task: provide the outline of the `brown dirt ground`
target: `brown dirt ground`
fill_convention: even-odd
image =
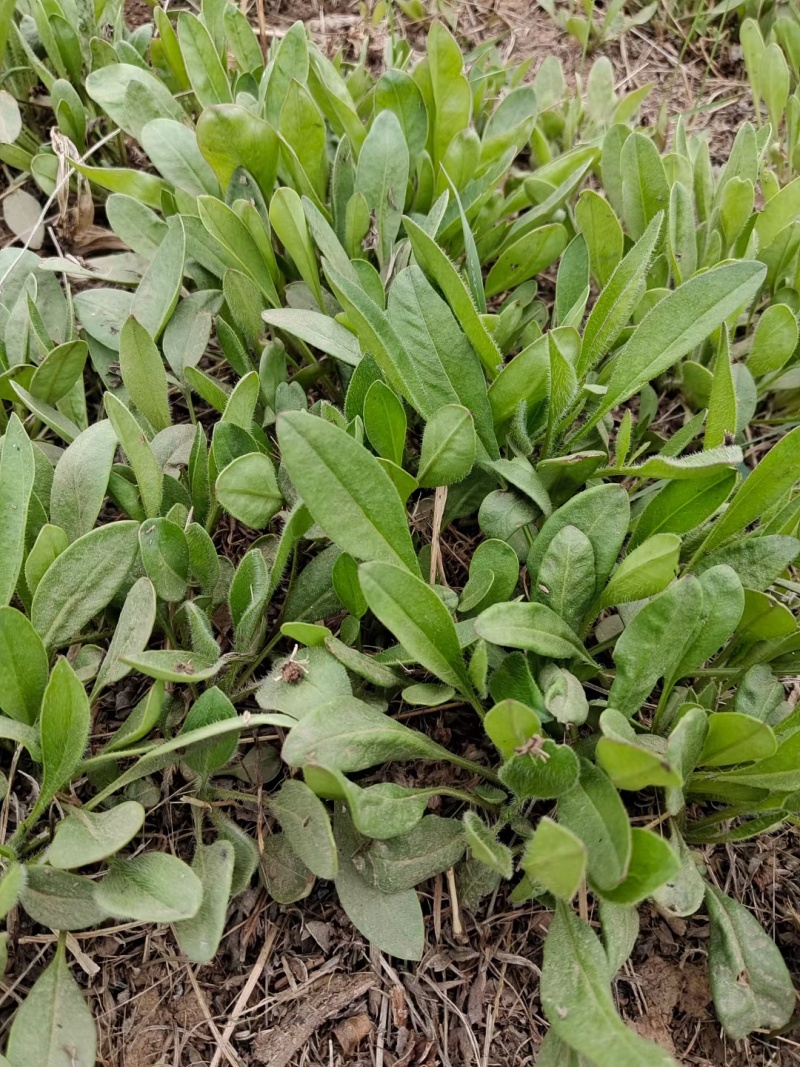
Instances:
[[[542,946],[551,915],[536,902],[513,908],[501,889],[470,912],[444,877],[437,878],[421,893],[428,922],[427,952],[419,965],[403,965],[370,948],[345,919],[329,884],[319,883],[308,899],[290,907],[279,907],[255,887],[234,902],[218,960],[204,968],[186,964],[169,930],[128,923],[71,937],[69,948],[100,1025],[99,1061],[103,1067],[254,1067],[263,1063],[275,1067],[526,1067],[534,1062],[546,1027],[537,995]],[[636,1030],[667,1047],[683,1065],[781,1067],[800,1064],[800,1033],[752,1038],[735,1044],[726,1040],[712,1014],[705,964],[708,923],[703,914],[676,921],[644,908],[640,940],[614,985],[619,1010]],[[646,120],[655,123],[662,105],[671,113],[684,112],[692,129],[708,129],[715,157],[723,156],[750,105],[735,48],[699,41],[679,64],[680,27],[635,30],[605,48],[624,88],[656,83],[644,110]],[[752,909],[777,940],[800,986],[800,851],[796,829],[760,841],[704,850],[711,877]],[[570,77],[585,71],[580,50],[531,0],[468,0],[460,5],[458,33],[470,46],[499,35],[498,48],[509,59],[557,53]],[[341,47],[356,55],[365,44],[378,61],[384,41],[365,19],[356,0],[264,0],[268,35],[280,35],[299,16],[331,52]],[[178,775],[162,782],[162,802],[147,822],[157,845],[180,853],[191,848],[191,816]],[[14,932],[13,983],[0,1008],[17,1002],[40,968],[53,938],[23,929]],[[435,709],[416,724],[478,759],[481,753],[466,741],[472,727],[454,711]],[[243,807],[235,816],[257,837],[268,831],[268,818]],[[140,0],[126,0],[131,23],[150,21],[150,8]],[[117,702],[128,707],[136,695],[121,693]],[[643,824],[651,818],[652,807],[635,818]],[[411,37],[421,46],[422,34],[410,26]]]

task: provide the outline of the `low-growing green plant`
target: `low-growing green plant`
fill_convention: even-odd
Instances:
[[[224,933],[227,905],[257,873],[279,904],[301,900],[328,878],[353,925],[379,949],[405,960],[421,958],[426,936],[417,884],[452,867],[468,908],[509,879],[514,904],[540,898],[556,911],[545,945],[540,997],[551,1026],[538,1063],[669,1064],[672,1057],[623,1025],[610,984],[636,943],[639,905],[649,899],[673,917],[708,912],[710,980],[719,1021],[731,1039],[787,1025],[796,999],[781,953],[746,908],[720,890],[692,846],[745,840],[796,820],[800,793],[800,715],[786,700],[781,678],[797,674],[800,643],[792,565],[800,550],[797,319],[800,179],[770,169],[771,127],[742,126],[727,164],[715,173],[706,144],[678,125],[670,154],[628,124],[643,94],[618,100],[607,60],[594,64],[585,99],[567,94],[559,64],[545,59],[532,85],[482,49],[468,68],[446,27],[431,26],[425,58],[412,66],[406,42],[393,42],[383,72],[324,58],[298,23],[264,56],[238,8],[213,2],[129,34],[115,15],[108,35],[70,42],[71,6],[35,0],[10,27],[1,107],[2,159],[59,205],[54,232],[79,233],[89,186],[122,250],[78,259],[10,247],[0,251],[2,454],[0,458],[0,735],[9,754],[0,905],[60,933],[55,956],[17,1011],[5,1052],[11,1067],[95,1062],[94,1023],[67,965],[66,933],[116,919],[171,924],[181,951],[195,963],[211,960]],[[147,811],[160,803],[159,774],[175,766],[194,800],[195,853],[184,858],[147,848]],[[400,705],[450,709],[461,726],[446,746],[396,717]],[[402,760],[451,768],[417,789],[373,769]],[[260,847],[235,820],[236,807],[264,803],[273,830]],[[28,95],[35,81],[48,89],[59,130],[48,146]],[[121,681],[141,685],[139,701],[115,729],[106,713]],[[262,727],[281,730],[284,781],[270,793],[259,788],[278,775],[277,753],[257,740]],[[471,545],[462,570],[450,563],[451,536]],[[592,898],[602,937],[587,922]]]
[[[593,0],[580,0],[579,4],[570,0],[536,0],[540,7],[567,33],[574,37],[582,47],[585,53],[620,37],[633,27],[645,25],[653,18],[659,6],[657,0],[629,12],[625,0],[615,0],[599,9]]]

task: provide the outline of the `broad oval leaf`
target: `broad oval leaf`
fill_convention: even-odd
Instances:
[[[55,560],[42,577],[34,596],[31,612],[31,621],[47,647],[53,648],[67,643],[97,614],[106,607],[126,579],[138,551],[138,522],[121,520],[93,530],[78,539]]]
[[[96,900],[111,915],[118,918],[150,922],[171,922],[191,918],[196,915],[202,903],[203,889],[201,881],[187,864],[175,857],[164,853],[149,852],[130,859],[113,861],[109,874],[97,885]]]
[[[142,827],[145,817],[145,810],[137,801],[125,801],[105,812],[95,813],[76,808],[70,811],[64,820],[59,823],[52,843],[47,854],[48,861],[54,868],[69,870],[93,864],[114,854],[130,842]]]

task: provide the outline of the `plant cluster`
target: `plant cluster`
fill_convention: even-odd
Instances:
[[[633,950],[644,900],[677,917],[708,912],[710,980],[719,1020],[731,1039],[788,1025],[796,997],[781,953],[747,908],[721,891],[691,846],[744,840],[795,821],[800,805],[800,712],[787,703],[782,678],[798,674],[797,585],[790,569],[800,550],[798,379],[800,184],[770,125],[743,125],[724,167],[712,167],[707,143],[678,124],[669,154],[630,123],[644,94],[618,98],[606,59],[593,65],[585,97],[568,94],[558,62],[504,68],[490,47],[465,60],[447,28],[432,24],[421,61],[401,38],[389,44],[382,73],[321,54],[298,23],[267,52],[236,5],[204,0],[199,15],[154,9],[155,25],[127,31],[117,9],[70,0],[23,0],[5,25],[0,160],[17,175],[4,198],[22,211],[21,236],[39,229],[18,198],[35,184],[47,198],[57,256],[9,246],[0,252],[0,674],[0,730],[5,762],[0,916],[20,907],[34,923],[61,932],[55,956],[17,1011],[4,1052],[10,1067],[95,1063],[94,1022],[68,966],[65,933],[116,919],[171,924],[181,951],[195,963],[212,959],[224,932],[228,904],[257,874],[279,904],[306,898],[317,879],[331,879],[348,918],[379,949],[405,960],[420,959],[426,936],[417,884],[452,868],[467,907],[512,879],[511,901],[544,900],[556,911],[544,948],[540,1001],[551,1025],[539,1064],[672,1064],[670,1056],[628,1029],[615,1011],[611,980]],[[147,824],[167,768],[175,768],[193,801],[195,852],[183,858],[148,848]],[[283,783],[262,795],[272,831],[259,846],[235,818],[281,770],[262,729],[280,732]],[[402,721],[401,705],[451,712],[461,726],[447,746]],[[122,679],[142,696],[118,725],[109,711]],[[116,237],[116,250],[91,253],[94,211]],[[406,761],[420,784],[397,784],[394,764]],[[90,248],[81,261],[59,252],[58,239]],[[592,900],[602,936],[587,921]]]

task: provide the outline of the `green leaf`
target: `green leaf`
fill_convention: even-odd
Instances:
[[[725,1031],[732,1040],[739,1040],[754,1030],[778,1030],[789,1021],[795,1007],[795,994],[791,978],[777,946],[747,909],[711,885],[706,885],[706,901],[710,922],[709,957],[709,976],[716,1012]]]
[[[0,880],[0,919],[4,919],[16,905],[23,890],[27,879],[27,868],[16,862],[11,862],[6,868]]]
[[[423,96],[413,79],[404,71],[397,69],[388,69],[382,74],[375,87],[375,104],[377,112],[392,111],[401,125],[403,139],[407,147],[411,167],[413,168],[420,153],[424,150],[428,137],[429,119]]]
[[[476,813],[468,811],[463,814],[463,825],[469,847],[474,858],[499,874],[506,879],[510,879],[513,873],[513,856],[509,847],[497,840],[495,836]]]
[[[660,678],[671,677],[680,664],[686,637],[692,633],[703,607],[703,594],[701,584],[690,575],[674,583],[644,606],[634,617],[617,641],[613,654],[617,672],[608,698],[609,706],[619,709],[629,717],[637,712]]]
[[[358,559],[375,559],[403,565],[414,573],[420,573],[407,525],[405,510],[393,484],[376,459],[345,432],[332,424],[303,412],[286,412],[278,419],[278,435],[283,461],[306,506],[316,521],[340,548]]]
[[[504,250],[488,274],[486,281],[486,297],[491,297],[511,289],[525,281],[538,275],[558,259],[567,244],[567,230],[559,223],[551,223],[525,234]]]
[[[737,472],[730,469],[722,469],[701,480],[673,481],[668,483],[651,498],[640,515],[629,543],[629,550],[634,549],[648,538],[657,534],[669,532],[683,534],[695,529],[719,508],[730,494],[737,480]]]
[[[463,319],[455,317],[447,304],[426,279],[419,267],[412,266],[400,271],[389,290],[388,319],[405,347],[410,366],[407,371],[398,361],[397,367],[409,393],[409,398],[423,417],[429,419],[444,404],[460,403],[472,413],[479,442],[490,458],[496,458],[498,453],[483,371],[471,337]],[[419,382],[412,385],[412,377],[419,376]]]
[[[94,813],[78,808],[71,809],[65,818],[58,824],[53,841],[47,853],[48,862],[56,869],[67,870],[88,866],[113,855],[131,841],[141,828],[145,818],[145,809],[136,801],[125,801],[105,812]]]
[[[364,868],[360,873],[376,888],[388,893],[406,890],[455,865],[463,856],[466,846],[466,839],[462,825],[458,820],[429,815],[420,819],[411,830],[385,841],[373,841],[364,856]]]
[[[51,350],[35,371],[30,383],[30,391],[33,396],[47,404],[54,405],[69,393],[82,374],[88,353],[88,346],[85,341],[67,341]]]
[[[486,640],[497,645],[528,650],[552,659],[579,659],[589,664],[594,663],[577,636],[556,612],[542,604],[517,601],[493,605],[481,613],[475,621],[475,631]]]
[[[579,230],[583,233],[588,248],[592,275],[599,286],[605,287],[622,258],[623,248],[623,237],[622,228],[611,205],[595,191],[587,189],[582,192],[575,206],[575,217]]]
[[[551,608],[574,630],[579,629],[592,601],[596,582],[594,552],[591,541],[582,531],[568,524],[556,533],[542,557],[536,577],[536,585],[531,592],[535,599]]]
[[[580,760],[580,780],[573,789],[559,798],[558,820],[580,838],[586,846],[588,854],[588,874],[591,881],[602,894],[620,884],[627,873],[631,852],[631,829],[627,813],[616,790],[605,773],[586,760]]]
[[[409,172],[409,153],[399,120],[393,112],[386,110],[378,113],[360,150],[356,175],[355,192],[363,195],[374,218],[378,234],[377,255],[380,266],[388,264],[401,221]]]
[[[26,911],[35,922],[52,929],[67,930],[80,930],[97,926],[108,918],[108,913],[95,900],[95,883],[86,877],[61,871],[43,864],[30,864],[27,868],[26,884],[21,897],[21,902]]]
[[[353,861],[360,842],[346,813],[337,811],[334,823],[334,831],[339,849],[339,867],[335,882],[338,898],[349,919],[364,937],[379,950],[402,959],[415,960],[422,958],[425,936],[421,907],[416,893],[410,888],[393,893],[385,893],[368,884],[360,875]]]
[[[295,184],[302,190],[324,198],[327,190],[328,164],[325,123],[322,115],[307,88],[294,75],[290,81],[280,112],[278,128],[285,155],[289,157],[286,164],[292,173]]]
[[[677,573],[681,543],[677,535],[665,533],[655,535],[627,554],[615,572],[602,594],[598,607],[601,608],[651,597],[660,592],[670,583]]]
[[[534,736],[530,754],[515,755],[505,762],[499,771],[499,779],[520,799],[536,798],[545,799],[560,797],[572,790],[579,778],[579,763],[574,751],[566,745],[558,745],[550,739],[538,740]]]
[[[166,234],[143,276],[131,305],[131,314],[151,338],[158,340],[177,305],[183,277],[186,248],[186,234],[179,218],[170,224]],[[148,393],[148,404],[155,409],[158,404],[158,414],[163,418],[163,404],[166,400],[160,396],[166,385],[160,373]],[[147,391],[137,377],[137,383],[142,387],[136,391],[143,394]],[[141,345],[141,334],[136,340],[137,350]],[[159,394],[157,402],[151,395],[153,390]],[[151,350],[148,356],[148,363],[154,363]],[[168,425],[171,420],[167,419],[164,425]]]
[[[265,200],[271,196],[275,182],[278,152],[278,139],[272,127],[245,107],[224,103],[204,108],[197,122],[197,142],[202,155],[214,172],[222,188],[227,189],[237,169],[243,168],[255,179]]]
[[[12,413],[2,443],[2,454],[0,458],[0,605],[8,605],[13,596],[22,567],[25,548],[24,534],[34,480],[35,468],[33,447],[17,415]]]
[[[468,475],[474,464],[476,455],[476,438],[472,415],[467,409],[459,405],[451,404],[439,408],[426,423],[423,436],[419,470],[417,476],[418,483],[425,487],[449,485],[462,480]]]
[[[283,746],[282,757],[290,766],[299,767],[312,763],[344,772],[361,770],[386,762],[416,758],[438,760],[447,757],[446,750],[422,735],[351,696],[337,698],[318,705],[293,726]]]
[[[220,504],[232,515],[251,529],[262,530],[281,507],[282,499],[273,465],[269,458],[260,451],[239,456],[226,466],[220,473],[215,484],[215,494]]]
[[[33,1063],[39,1067],[89,1067],[96,1062],[96,1032],[94,1020],[79,987],[71,975],[67,966],[64,946],[59,944],[53,961],[39,977],[17,1012],[10,1030],[6,1052],[10,1067],[30,1067]]]
[[[128,592],[107,652],[96,678],[92,694],[93,699],[107,686],[113,685],[127,675],[131,668],[123,662],[123,657],[144,651],[151,635],[156,616],[156,592],[150,578],[142,577],[136,581]]]
[[[666,208],[669,201],[669,188],[662,160],[654,141],[641,133],[635,132],[623,143],[620,160],[622,180],[623,218],[634,239],[640,238],[650,221]]]
[[[519,559],[511,546],[496,538],[489,538],[478,545],[473,554],[470,563],[469,579],[459,598],[459,612],[479,611],[495,603],[507,600],[513,593],[519,578]]]
[[[280,187],[275,193],[270,204],[269,215],[270,223],[288,254],[294,262],[301,276],[312,292],[321,310],[325,311],[316,259],[300,197],[294,190],[287,187]]]
[[[86,79],[86,93],[114,123],[138,141],[144,124],[155,116],[166,116],[180,122],[184,116],[180,105],[163,83],[145,68],[126,63],[115,63],[92,71]],[[145,106],[136,106],[130,88],[132,83],[137,83],[144,91],[136,94]],[[136,195],[132,189],[116,190]]]
[[[621,1063],[635,1067],[674,1067],[674,1060],[668,1054],[627,1027],[617,1013],[610,986],[606,953],[590,926],[577,917],[563,902],[559,902],[545,942],[541,984],[542,1006],[554,1032],[568,1045],[598,1067],[616,1067]]]
[[[183,530],[178,524],[164,518],[157,518],[143,523],[139,531],[139,540],[142,563],[159,597],[168,602],[177,602],[182,600],[186,593],[189,565],[189,553],[188,544]]]
[[[778,441],[741,485],[725,512],[714,525],[698,551],[695,558],[709,552],[759,518],[788,492],[800,478],[800,427],[796,427]]]
[[[131,668],[157,680],[188,684],[209,679],[216,676],[223,666],[223,661],[212,662],[204,657],[191,652],[179,650],[157,650],[143,652],[134,656],[130,655],[122,657],[122,662]]]
[[[713,449],[723,445],[728,433],[735,433],[737,428],[737,402],[730,355],[730,347],[727,329],[723,329],[721,341],[717,353],[714,369],[714,376],[712,384],[704,443],[706,449]]]
[[[100,420],[80,433],[60,456],[55,468],[50,499],[50,514],[52,522],[63,529],[71,542],[89,532],[94,526],[103,504],[117,444],[117,437],[109,420]]]
[[[443,23],[433,22],[427,37],[430,84],[434,109],[429,143],[434,164],[440,164],[454,136],[468,126],[471,114],[472,96],[469,83],[463,74],[463,58],[458,44]]]
[[[621,968],[629,958],[638,938],[640,927],[639,912],[635,905],[617,905],[601,899],[599,903],[599,909],[603,943],[609,963],[609,975],[613,979]]]
[[[587,537],[593,548],[597,591],[603,586],[618,556],[630,522],[630,505],[627,492],[620,485],[600,485],[577,494],[548,518],[534,542],[528,557],[528,569],[532,579],[537,575],[545,554],[556,535],[567,526],[573,526]]]
[[[603,890],[604,897],[613,903],[624,904],[638,903],[650,896],[661,886],[676,875],[680,867],[680,860],[665,839],[648,830],[633,828],[631,832],[632,846],[630,860],[625,879],[617,888]]]
[[[163,361],[149,333],[132,315],[123,325],[120,335],[120,370],[123,381],[135,405],[157,432],[172,424],[167,395],[167,379]]]
[[[554,664],[546,664],[541,673],[540,681],[544,690],[544,700],[548,711],[556,721],[565,724],[572,723],[579,726],[586,722],[589,712],[588,702],[581,682],[576,676]]]
[[[197,200],[198,212],[204,228],[212,239],[212,244],[220,244],[227,254],[224,266],[237,266],[257,284],[268,303],[276,306],[279,302],[269,264],[260,245],[238,214],[216,197],[200,196]],[[184,369],[188,381],[192,367]],[[224,267],[220,267],[220,274],[224,273]]]
[[[65,658],[58,658],[43,696],[40,724],[43,769],[41,791],[34,809],[39,813],[43,812],[57,792],[71,780],[73,774],[81,761],[89,739],[90,721],[89,702],[84,690],[73,669]]]
[[[420,267],[430,279],[438,285],[490,377],[495,378],[503,359],[498,348],[478,314],[470,292],[455,267],[442,250],[424,229],[407,216],[403,216],[403,223],[406,233],[410,240],[415,257]]]
[[[584,877],[587,861],[587,850],[579,838],[569,830],[547,817],[542,817],[533,836],[526,845],[520,864],[526,874],[540,884],[560,900],[568,901],[573,898]]]
[[[0,695],[0,708],[4,714],[18,722],[32,726],[38,717],[49,676],[48,657],[40,637],[25,615],[13,607],[0,607],[0,672],[4,681]]]
[[[205,690],[191,708],[181,728],[180,734],[184,735],[218,722],[238,718],[236,710],[226,695],[215,686]],[[193,747],[193,751],[186,756],[186,765],[204,781],[229,764],[236,750],[237,740],[236,735],[230,734]]]
[[[687,629],[683,656],[670,677],[675,680],[690,673],[700,666],[720,648],[736,629],[742,617],[746,599],[740,580],[734,570],[728,565],[720,564],[705,571],[698,577],[703,596],[702,612],[691,631]]]
[[[716,712],[708,717],[708,731],[703,749],[698,761],[698,765],[715,767],[766,759],[774,755],[777,749],[777,741],[772,729],[767,725],[750,716],[736,712]]]
[[[663,216],[657,215],[652,220],[639,240],[619,263],[594,304],[586,324],[581,352],[576,368],[579,377],[593,368],[613,346],[630,317],[644,290],[646,276],[660,236]]]
[[[759,320],[753,335],[752,342],[746,363],[747,368],[754,377],[777,372],[788,362],[796,349],[798,338],[798,324],[795,315],[787,305],[778,303],[767,307]]]
[[[180,12],[177,22],[177,33],[181,51],[191,85],[201,107],[206,107],[216,104],[231,102],[232,97],[227,75],[207,28],[198,18],[187,12]]]
[[[402,568],[381,562],[361,564],[359,575],[362,591],[370,609],[394,635],[412,657],[448,685],[452,686],[472,701],[476,701],[464,663],[454,623],[447,609],[433,590],[420,579]]]
[[[274,833],[264,843],[261,852],[261,871],[267,890],[274,900],[280,904],[288,904],[307,897],[314,885],[314,876],[294,852],[284,834]]]
[[[104,397],[106,412],[135,475],[145,513],[149,518],[158,515],[163,491],[163,473],[139,423],[121,401],[111,393],[106,393]]]
[[[197,914],[202,903],[203,889],[201,881],[188,865],[171,854],[150,852],[140,854],[134,858],[114,861],[108,875],[96,887],[96,901],[116,918],[156,923],[177,921],[191,918]]]
[[[181,950],[193,964],[210,962],[216,955],[224,930],[234,871],[235,853],[233,845],[228,841],[221,839],[209,845],[198,845],[192,864],[192,870],[202,885],[202,901],[199,909],[194,917],[174,923],[174,932]]]
[[[292,77],[305,84],[309,71],[309,48],[305,27],[299,19],[290,26],[277,48],[274,63],[266,89],[265,109],[267,118],[273,125],[277,123]]]
[[[363,415],[365,431],[370,442],[377,453],[398,465],[402,466],[407,428],[406,416],[402,403],[394,392],[383,382],[377,379],[368,389],[364,401]]]
[[[674,824],[671,824],[671,832],[670,841],[681,862],[681,866],[677,873],[669,878],[652,896],[656,904],[673,916],[686,917],[695,913],[703,903],[705,889],[704,882],[698,870],[694,857]]]
[[[508,698],[494,705],[486,715],[483,724],[486,733],[504,760],[509,759],[535,735],[540,733],[541,725],[539,718],[533,709],[517,700]]]
[[[743,458],[739,447],[720,445],[710,449],[694,453],[688,456],[675,457],[659,455],[649,458],[640,465],[619,468],[616,472],[627,476],[658,479],[698,479],[716,476],[722,468],[740,464]]]
[[[601,418],[665,371],[702,341],[731,315],[743,306],[755,295],[765,276],[765,266],[754,261],[741,261],[736,263],[722,264],[692,278],[658,302],[642,321],[614,363],[607,390],[599,406],[591,415],[588,425],[596,425]]]
[[[350,331],[333,319],[313,310],[289,308],[263,310],[262,317],[267,324],[299,338],[308,344],[350,366],[356,367],[361,360],[361,351],[358,341]]]
[[[270,799],[269,806],[276,817],[286,838],[293,850],[311,871],[320,878],[335,879],[338,866],[336,847],[328,815],[321,801],[303,782],[296,780],[286,780],[276,795]]]
[[[613,735],[601,737],[597,742],[596,755],[597,763],[607,774],[618,789],[636,791],[652,786],[665,787],[679,787],[682,783],[682,778],[672,766],[667,758],[630,740]]]
[[[28,591],[33,594],[46,571],[52,563],[69,545],[69,540],[64,530],[59,527],[48,524],[44,524],[41,528],[25,562],[24,573]]]
[[[30,619],[47,647],[51,648],[68,643],[92,618],[107,606],[127,577],[138,551],[138,523],[131,521],[109,523],[86,534],[74,542],[54,561],[41,580],[34,596]]]

